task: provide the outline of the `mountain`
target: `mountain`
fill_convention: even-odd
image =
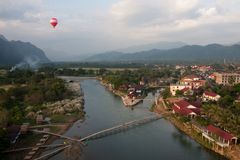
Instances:
[[[116,50],[116,51],[126,53],[133,53],[137,52],[150,50],[153,49],[157,49],[166,50],[170,49],[179,48],[184,46],[188,44],[181,42],[169,42],[163,41],[161,42],[153,43],[140,45],[132,46],[125,48]]]
[[[196,62],[222,62],[224,59],[232,61],[236,61],[240,60],[240,45],[225,46],[217,44],[211,44],[206,46],[194,45],[189,45],[178,48],[166,50],[153,49],[153,50],[139,52],[133,53],[120,53],[118,52],[114,54],[112,53],[106,54],[108,53],[93,56],[87,59],[90,61],[110,61],[114,62],[115,61],[140,62]]]
[[[47,63],[51,61],[48,59],[43,51],[32,44],[28,42],[14,41],[9,41],[2,35],[0,35],[0,65],[10,65],[23,64],[27,64],[32,67],[36,67],[38,64],[43,63]]]

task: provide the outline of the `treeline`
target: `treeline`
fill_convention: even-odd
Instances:
[[[6,89],[4,85],[1,85],[0,94],[0,126],[4,126],[12,124],[21,124],[23,121],[25,116],[26,110],[28,106],[32,106],[33,110],[38,110],[41,104],[54,101],[64,99],[62,98],[68,97],[72,95],[71,91],[69,91],[65,85],[64,81],[60,79],[54,77],[54,75],[49,74],[45,74],[37,72],[36,73],[31,71],[15,70],[17,71],[7,73],[4,77],[0,77],[1,81],[3,78],[2,84],[8,85]]]
[[[26,121],[28,122],[30,121],[26,118],[27,113],[33,111],[35,112],[43,109],[42,106],[43,103],[61,100],[68,97],[72,97],[72,92],[67,89],[63,80],[55,78],[53,74],[48,74],[40,72],[35,72],[28,70],[16,70],[13,72],[8,72],[4,75],[1,75],[0,78],[1,85],[0,86],[0,144],[0,150],[5,148],[8,143],[6,136],[6,126],[12,125],[21,124]]]
[[[147,85],[151,84],[152,83],[161,83],[161,79],[169,79],[169,77],[171,77],[177,79],[178,79],[180,75],[179,71],[173,69],[167,68],[160,69],[144,68],[139,68],[141,69],[133,70],[127,70],[112,72],[107,72],[101,76],[104,81],[113,85],[115,89],[119,89],[120,86],[127,84],[139,84],[140,80],[141,81]],[[168,82],[163,82],[162,80],[162,83],[170,83]],[[162,84],[165,85],[167,84]]]

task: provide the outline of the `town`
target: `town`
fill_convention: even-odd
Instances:
[[[240,67],[234,64],[226,65],[165,65],[158,65],[156,64],[138,68],[91,68],[76,68],[72,69],[66,68],[42,68],[35,72],[18,70],[11,72],[6,68],[1,68],[1,104],[6,106],[21,101],[13,98],[13,95],[18,98],[16,86],[20,92],[23,88],[31,90],[32,87],[50,80],[61,86],[53,88],[50,85],[49,89],[55,89],[55,99],[43,100],[40,92],[42,88],[38,88],[37,97],[35,92],[24,92],[25,96],[23,100],[24,110],[16,110],[16,107],[9,110],[1,108],[1,125],[3,129],[2,133],[6,134],[8,139],[1,139],[4,145],[9,140],[12,149],[22,146],[22,138],[27,139],[34,136],[34,141],[35,145],[31,151],[24,154],[26,159],[30,159],[37,156],[41,152],[40,146],[51,143],[53,140],[49,134],[38,136],[28,132],[37,129],[47,133],[48,131],[61,134],[70,126],[66,123],[73,123],[78,119],[84,117],[84,105],[83,92],[79,84],[72,80],[64,79],[64,76],[80,76],[89,78],[92,77],[98,79],[105,88],[111,92],[121,97],[123,103],[126,107],[135,108],[138,104],[143,102],[148,93],[153,91],[157,91],[161,94],[153,99],[154,103],[150,106],[149,111],[159,114],[163,114],[167,113],[165,118],[196,141],[205,147],[231,159],[238,159],[240,155],[239,143],[240,131],[240,73],[239,75]],[[61,88],[65,93],[65,99],[58,93]],[[3,115],[7,113],[13,117],[10,119]],[[24,140],[26,144],[33,144]],[[58,76],[54,79],[53,73]],[[63,86],[64,82],[67,89]],[[50,91],[45,93],[51,93]]]
[[[169,119],[178,127],[202,144],[208,148],[228,157],[229,158],[238,159],[240,155],[239,143],[238,138],[240,135],[240,125],[239,121],[240,109],[240,76],[239,71],[240,67],[230,64],[232,65],[194,65],[190,66],[178,65],[169,67],[166,67],[155,65],[153,70],[151,71],[156,73],[145,77],[141,77],[141,70],[138,75],[132,74],[139,79],[138,85],[128,74],[126,79],[120,76],[117,78],[122,82],[116,82],[113,77],[109,80],[107,75],[108,87],[115,92],[120,92],[126,97],[122,102],[127,106],[134,106],[142,100],[143,94],[148,89],[158,87],[163,89],[160,96],[155,101],[155,105],[150,109],[153,111],[159,113],[169,112],[171,115]],[[164,74],[168,74],[169,71],[172,74],[168,76],[164,76]],[[160,74],[156,74],[159,70],[164,71]],[[127,100],[133,103],[126,104]],[[123,83],[127,81],[129,83]]]

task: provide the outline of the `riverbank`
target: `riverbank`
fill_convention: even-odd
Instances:
[[[184,133],[203,146],[208,149],[229,159],[234,160],[239,160],[240,158],[240,151],[239,146],[233,146],[227,149],[224,149],[224,151],[218,150],[213,147],[208,143],[204,141],[203,142],[202,135],[197,131],[196,130],[191,123],[187,122],[186,123],[181,121],[180,119],[173,114],[169,114],[169,116],[165,117],[168,120],[177,128]],[[156,104],[153,110],[153,112],[160,114],[164,113],[169,110],[168,109],[163,99],[161,97],[158,102]]]
[[[53,133],[61,135],[65,133],[78,119],[83,119],[85,115],[84,108],[84,95],[79,82],[72,82],[74,81],[68,82],[67,80],[66,85],[73,93],[73,97],[52,103],[47,103],[42,105],[41,115],[43,116],[42,122],[39,124],[46,124],[42,127],[36,127],[42,130],[48,130]],[[43,138],[43,135],[36,134],[30,131],[20,135],[16,143],[10,146],[9,150],[20,148],[33,147],[38,148],[34,152],[31,159],[33,159],[41,155],[44,150],[38,147],[37,144],[41,143],[41,145],[48,145],[53,143],[59,137],[48,136],[47,140],[43,143],[39,141]],[[31,151],[33,153],[30,148],[29,150],[24,150],[24,151],[5,154],[6,159],[10,159],[17,160],[24,159],[27,154],[28,156]],[[37,112],[32,112],[30,117],[34,120],[37,116]],[[33,126],[28,127],[35,127],[37,123],[33,123]],[[44,117],[48,119],[48,123],[44,118]]]
[[[127,107],[132,107],[140,103],[145,97],[135,98],[131,98],[127,96],[127,94],[122,92],[118,90],[114,90],[110,84],[106,83],[99,79],[97,79],[101,82],[99,83],[104,86],[107,90],[120,97],[121,97],[123,104]]]
[[[67,80],[66,84],[69,89],[73,92],[74,92],[74,96],[72,100],[67,99],[50,104],[50,106],[58,106],[57,112],[55,112],[56,114],[51,117],[53,122],[55,123],[59,123],[64,124],[54,128],[50,129],[51,132],[61,135],[63,134],[72,127],[75,122],[79,120],[84,118],[85,112],[83,111],[84,109],[84,95],[83,91],[79,82],[73,82],[75,81],[71,80],[71,77],[65,77],[62,79]],[[54,141],[58,139],[58,137],[52,136],[50,136],[50,137],[46,143],[45,144],[45,145],[49,145],[53,143]],[[36,154],[35,158],[41,155],[44,151],[44,149],[42,149]],[[72,113],[66,113],[68,112],[74,112]]]

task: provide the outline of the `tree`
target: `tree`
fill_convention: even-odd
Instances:
[[[179,90],[176,90],[176,96],[183,96],[183,91]]]
[[[161,94],[163,98],[164,99],[165,99],[171,96],[170,89],[168,88],[166,88]]]
[[[232,96],[228,95],[225,96],[220,98],[219,103],[220,106],[223,107],[229,107],[233,105],[234,98]]]
[[[235,85],[234,85],[233,89],[234,87],[234,92],[236,93],[240,93],[240,83]]]
[[[10,110],[10,117],[9,115],[10,119],[9,117],[10,123],[15,124],[21,124],[23,119],[23,115],[19,107],[17,106],[16,106]]]

